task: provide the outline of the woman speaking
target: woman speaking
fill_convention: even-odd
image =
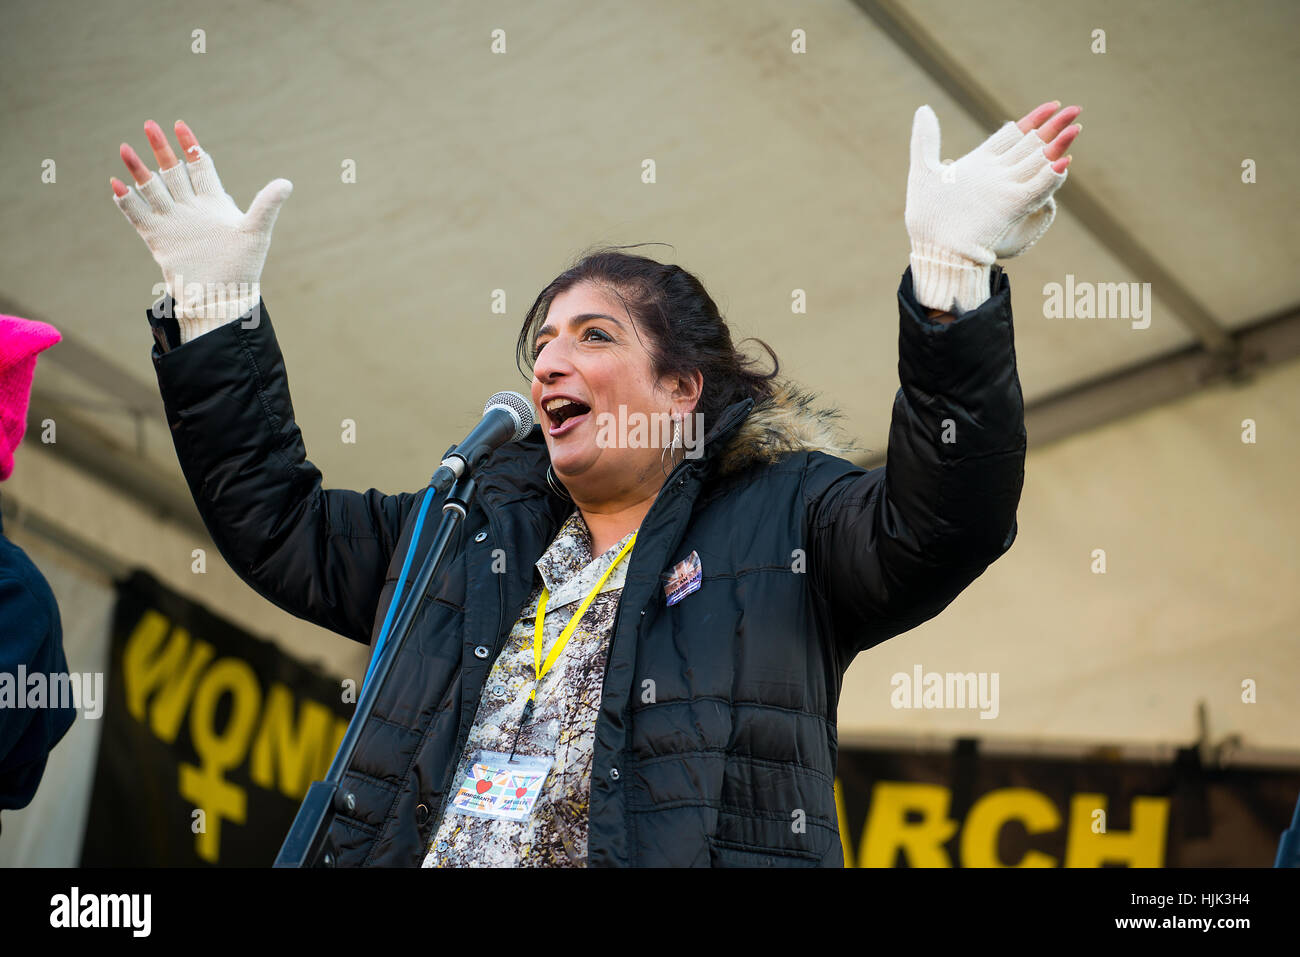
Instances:
[[[845,461],[828,413],[813,410],[809,396],[738,352],[713,300],[691,273],[610,247],[586,256],[543,289],[523,321],[516,354],[528,368],[538,425],[521,440],[501,446],[477,469],[478,494],[366,724],[339,793],[331,833],[341,866],[842,866],[835,801],[836,711],[843,675],[857,653],[934,617],[1013,543],[1026,446],[1008,280],[994,261],[1021,253],[1050,227],[1080,109],[1047,102],[950,165],[939,162],[939,123],[928,105],[914,115],[905,219],[913,251],[899,288],[899,377],[885,467],[867,470]],[[180,463],[205,525],[226,561],[252,588],[284,610],[372,647],[412,588],[403,568],[423,500],[439,511],[445,493],[325,490],[295,422],[283,357],[258,285],[275,218],[293,185],[275,179],[240,213],[190,129],[176,123],[183,164],[153,122],[144,125],[160,170],[155,176],[125,143],[120,150],[137,188],[112,180],[115,200],[160,264],[169,292],[147,312],[156,342],[151,353]],[[645,442],[610,424],[670,421],[666,441]],[[433,538],[430,523],[414,546],[414,570]]]

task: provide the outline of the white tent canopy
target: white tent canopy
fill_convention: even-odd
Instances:
[[[514,364],[514,336],[536,293],[593,243],[665,242],[644,252],[697,273],[741,336],[760,336],[775,348],[789,374],[843,410],[848,430],[882,461],[897,378],[897,288],[909,254],[903,218],[911,114],[926,102],[939,114],[945,158],[967,152],[998,125],[1051,98],[1084,105],[1083,127],[1053,229],[1023,257],[1004,263],[1013,287],[1017,359],[1029,413],[1030,454],[1016,546],[936,620],[859,658],[844,687],[840,739],[882,732],[1165,743],[1195,738],[1195,703],[1205,701],[1214,738],[1237,733],[1254,748],[1295,747],[1300,514],[1292,500],[1300,419],[1296,187],[1300,171],[1291,116],[1300,20],[1294,2],[1023,3],[732,0],[706,4],[266,4],[247,0],[197,12],[165,3],[82,2],[8,9],[0,44],[4,105],[0,311],[54,322],[66,336],[38,365],[32,418],[57,420],[59,441],[44,446],[31,434],[3,491],[12,538],[38,553],[42,541],[99,566],[137,565],[240,623],[344,674],[360,675],[366,649],[287,616],[241,583],[217,557],[188,498],[157,398],[145,311],[158,293],[159,269],[111,200],[108,176],[126,177],[116,149],[124,138],[151,163],[142,121],[189,122],[241,206],[275,176],[296,184],[277,222],[262,291],[288,365],[298,422],[327,487],[415,491],[497,388],[528,388]],[[892,709],[889,676],[920,664],[927,670],[1000,673],[1000,714]],[[1050,284],[1134,284],[1151,295],[1148,325],[1129,317],[1052,318],[1046,305]],[[194,547],[212,556],[201,581],[189,570]],[[1258,681],[1258,704],[1241,703],[1244,679]],[[807,314],[791,312],[794,290],[806,293]],[[1094,549],[1106,550],[1106,574],[1093,573]],[[1242,442],[1244,419],[1257,423],[1257,442]],[[356,444],[341,441],[344,419],[356,423]]]

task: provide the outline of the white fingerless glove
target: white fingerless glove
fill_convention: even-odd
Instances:
[[[169,293],[175,301],[180,337],[183,343],[239,317],[258,305],[260,277],[279,209],[294,187],[288,179],[271,180],[254,198],[246,214],[240,211],[232,197],[225,192],[209,154],[203,152],[197,162],[182,161],[168,170],[156,171],[150,179],[121,197],[114,196],[115,202],[144,240],[162,270]]]
[[[1045,154],[1045,143],[1034,129],[1025,134],[1010,120],[979,146],[955,162],[942,165],[939,158],[940,131],[937,117],[927,104],[914,114],[905,222],[911,241],[911,264],[915,300],[924,306],[955,312],[970,311],[990,297],[990,271],[996,259],[1014,257],[1036,242],[1052,224],[1056,209],[1053,194],[1064,182],[1068,174],[1055,172]]]

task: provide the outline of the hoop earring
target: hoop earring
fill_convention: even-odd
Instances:
[[[556,495],[565,500],[572,501],[571,496],[563,485],[559,481],[553,470],[552,466],[548,465],[546,476],[547,484]]]
[[[666,465],[665,458],[670,449],[675,450],[678,444],[681,440],[681,420],[674,416],[674,432],[671,445],[665,448],[661,455],[661,470],[664,476],[665,480],[669,477],[669,472]]]

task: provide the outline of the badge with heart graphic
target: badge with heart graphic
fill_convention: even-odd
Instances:
[[[555,759],[553,755],[546,756],[510,755],[498,752],[480,751],[475,756],[449,806],[450,810],[474,816],[517,821],[528,820],[544,790],[544,786]]]

